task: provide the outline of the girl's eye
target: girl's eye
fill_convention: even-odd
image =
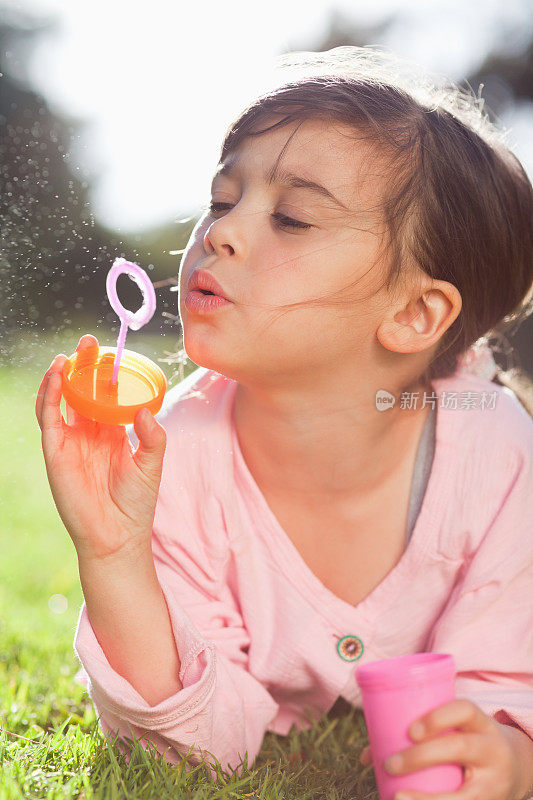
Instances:
[[[278,212],[271,215],[280,227],[289,227],[301,229],[307,229],[312,227],[311,225],[288,217]],[[209,211],[216,213],[232,206],[228,203],[216,202],[211,201],[208,206]]]

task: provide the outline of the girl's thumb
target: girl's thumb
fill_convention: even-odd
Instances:
[[[151,413],[147,408],[143,408],[137,414],[134,421],[134,429],[139,441],[139,445],[134,455],[134,459],[138,466],[149,478],[160,480],[163,459],[166,447],[166,433],[163,427],[158,424]]]

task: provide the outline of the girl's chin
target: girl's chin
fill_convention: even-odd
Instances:
[[[198,366],[213,370],[224,374],[224,365],[228,360],[215,344],[216,335],[211,331],[209,335],[204,337],[199,337],[194,335],[188,336],[186,327],[183,333],[183,345],[188,359]]]

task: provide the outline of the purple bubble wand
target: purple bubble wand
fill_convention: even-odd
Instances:
[[[121,326],[117,341],[117,349],[111,381],[112,386],[117,384],[119,367],[128,329],[138,330],[152,318],[156,307],[156,297],[154,287],[147,273],[139,266],[122,258],[116,258],[107,276],[106,283],[106,288],[110,304],[121,320]],[[120,274],[126,274],[136,282],[143,296],[143,304],[135,313],[124,308],[120,302],[117,294],[116,283]]]

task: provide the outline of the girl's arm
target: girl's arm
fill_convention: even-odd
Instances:
[[[79,565],[83,583],[87,583],[89,604],[96,585],[108,586],[111,595],[106,599],[96,595],[96,611],[85,603],[81,609],[75,637],[74,648],[86,675],[83,680],[96,708],[102,730],[124,740],[136,737],[144,748],[149,741],[172,763],[179,763],[192,746],[193,752],[189,762],[194,765],[215,756],[224,768],[238,766],[246,750],[250,764],[259,751],[268,725],[277,715],[279,706],[263,683],[249,671],[247,649],[250,644],[250,636],[230,587],[225,583],[221,572],[226,561],[222,556],[228,545],[226,534],[215,517],[208,517],[209,541],[203,528],[190,528],[191,512],[175,503],[164,490],[151,543],[153,566],[166,606],[155,612],[141,599],[155,590],[150,577],[152,567],[140,556],[99,570],[91,562]],[[178,656],[174,670],[168,650],[172,644],[153,632],[165,629],[166,617],[170,618],[170,634]],[[111,643],[102,647],[96,633],[100,633],[98,621],[92,622],[88,614],[100,614]],[[124,644],[130,656],[120,652],[121,646],[114,638],[124,624],[134,631],[133,638],[126,636]],[[139,634],[137,599],[140,604],[146,630]],[[108,660],[107,652],[119,669],[129,670],[129,679]],[[181,682],[172,694],[172,681],[176,678]],[[153,695],[141,694],[134,685],[145,692],[153,688]],[[213,511],[217,505],[207,505],[206,510]],[[124,751],[127,758],[130,749],[127,743]]]
[[[111,666],[134,687],[150,706],[154,706],[182,689],[182,684],[179,678],[180,662],[175,643],[167,605],[157,577],[151,549],[146,549],[141,552],[126,552],[104,558],[78,558],[79,572],[88,615],[96,637]]]

